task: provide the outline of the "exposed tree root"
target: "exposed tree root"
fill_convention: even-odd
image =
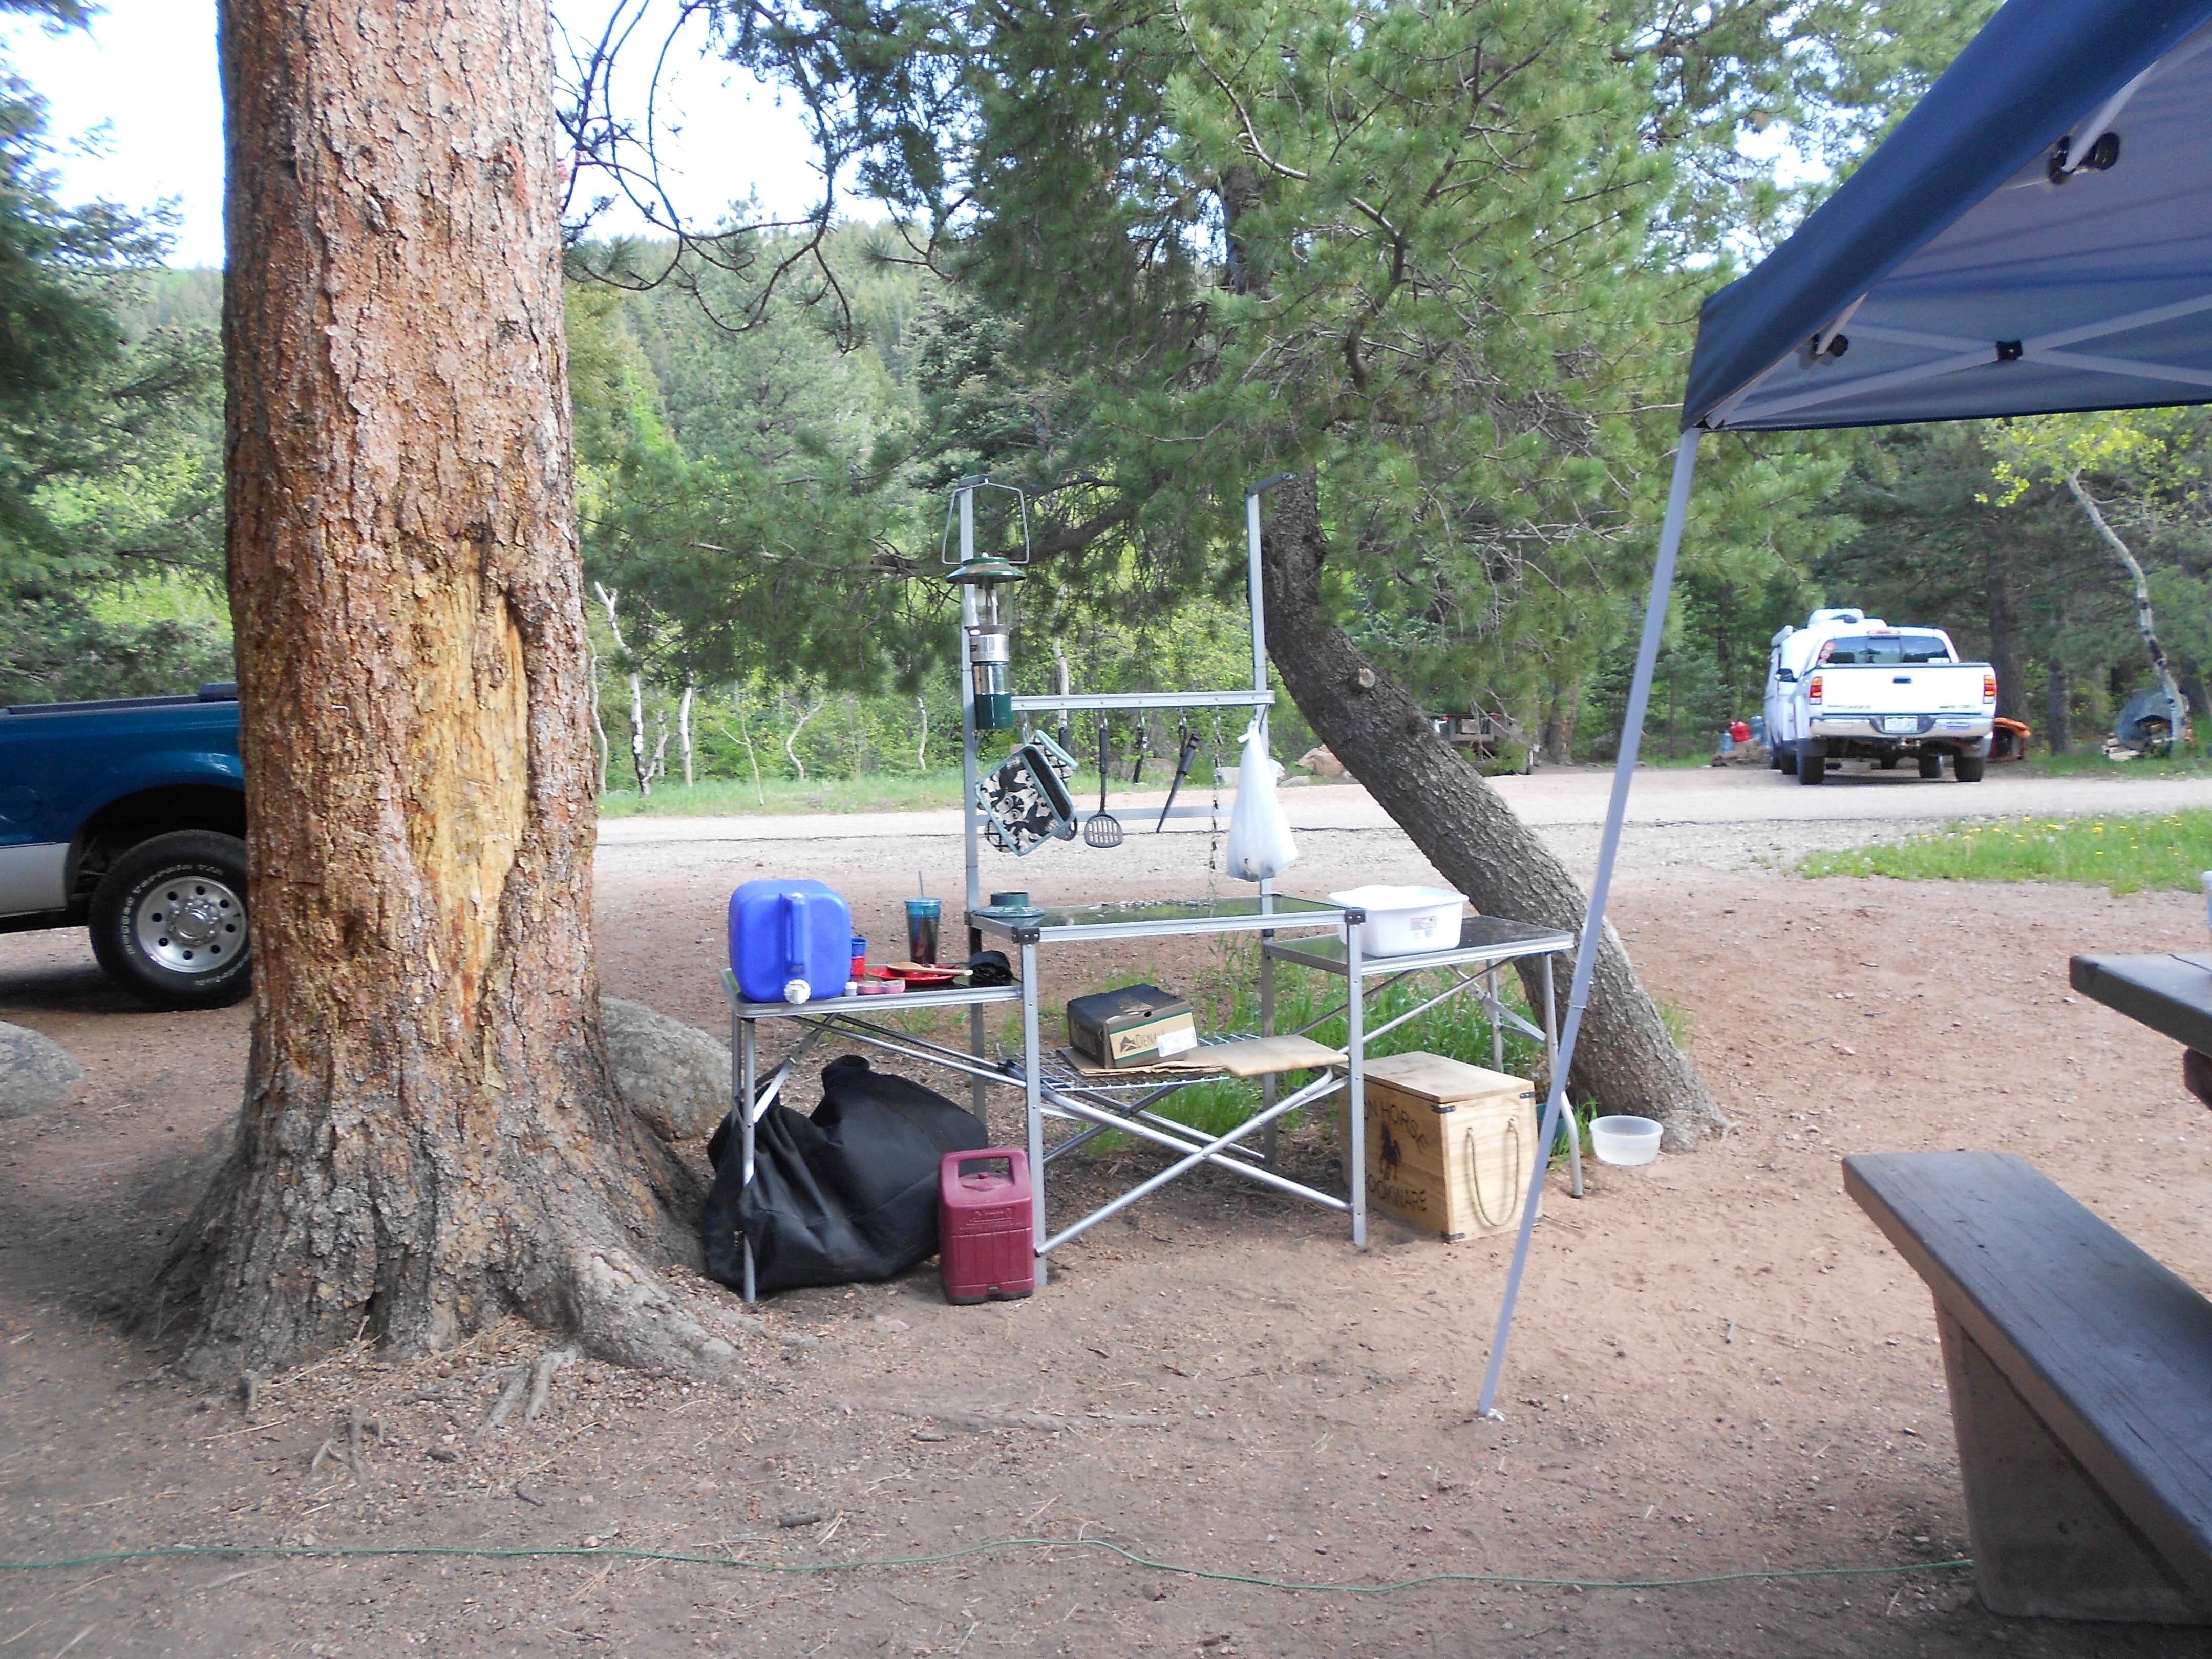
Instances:
[[[408,1255],[386,1248],[402,1227],[441,1207],[425,1196],[380,1188],[374,1170],[354,1180],[314,1155],[279,1173],[255,1164],[251,1134],[238,1135],[155,1285],[145,1317],[196,1333],[177,1363],[187,1375],[234,1377],[253,1410],[265,1375],[353,1339],[365,1326],[400,1353],[434,1352],[507,1314],[519,1314],[583,1353],[626,1366],[708,1379],[726,1371],[742,1335],[767,1328],[758,1319],[730,1312],[702,1322],[647,1261],[695,1264],[704,1176],[610,1098],[605,1143],[569,1144],[568,1159],[495,1163],[479,1182],[455,1183],[475,1222],[427,1234]],[[538,1380],[521,1371],[498,1422],[530,1398],[540,1413],[556,1361]],[[635,1240],[637,1254],[611,1240]]]
[[[545,1351],[531,1368],[528,1398],[525,1411],[525,1424],[534,1424],[548,1406],[552,1376],[562,1366],[581,1356],[574,1346],[563,1346]]]
[[[592,1248],[576,1250],[572,1258],[572,1279],[577,1305],[576,1337],[583,1350],[599,1358],[638,1369],[660,1370],[705,1381],[719,1380],[731,1373],[737,1354],[732,1342],[711,1330],[682,1305],[659,1277],[620,1249]]]
[[[488,1416],[484,1426],[486,1432],[496,1431],[503,1427],[517,1405],[522,1401],[529,1382],[529,1367],[518,1365],[510,1369],[501,1390]]]

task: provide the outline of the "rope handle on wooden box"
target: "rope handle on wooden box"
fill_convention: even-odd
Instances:
[[[1508,1184],[1506,1209],[1493,1217],[1483,1196],[1480,1179],[1478,1137],[1470,1132],[1463,1139],[1469,1184],[1477,1215],[1486,1229],[1501,1230],[1512,1218],[1514,1194],[1521,1189],[1524,1181],[1523,1163],[1527,1152],[1522,1139],[1520,1114],[1515,1113],[1507,1119],[1514,1146],[1514,1173]]]

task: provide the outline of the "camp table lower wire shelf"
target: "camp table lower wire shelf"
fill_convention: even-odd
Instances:
[[[1337,939],[1262,939],[1261,994],[1262,1036],[1275,1035],[1275,967],[1280,963],[1305,967],[1358,984],[1360,993],[1302,1024],[1301,1034],[1341,1012],[1350,1019],[1349,1051],[1364,1058],[1364,1048],[1389,1031],[1457,997],[1472,992],[1490,1017],[1494,1071],[1504,1069],[1504,1042],[1507,1027],[1544,1044],[1547,1067],[1556,1065],[1558,1043],[1553,975],[1542,975],[1542,1024],[1540,1027],[1504,1004],[1498,991],[1498,970],[1509,963],[1533,957],[1571,957],[1578,940],[1573,933],[1497,916],[1476,915],[1464,918],[1456,946],[1419,953],[1360,957],[1354,928]],[[1413,975],[1440,971],[1450,974],[1452,981],[1445,988],[1379,1025],[1365,1025],[1364,1003]],[[1571,1125],[1567,1132],[1571,1195],[1584,1194],[1578,1133]],[[1262,1112],[1273,1104],[1271,1079],[1263,1087]]]

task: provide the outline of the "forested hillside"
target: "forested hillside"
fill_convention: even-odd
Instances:
[[[1074,392],[1012,364],[1014,322],[914,264],[883,259],[872,228],[850,227],[830,247],[855,325],[841,337],[824,307],[788,293],[750,327],[738,279],[708,271],[696,286],[571,283],[568,313],[585,544],[611,792],[720,778],[764,803],[780,781],[940,777],[957,756],[950,595],[935,580],[945,486],[963,472],[1048,454]],[[1660,754],[1702,753],[1725,720],[1757,709],[1769,635],[1823,602],[1942,626],[1999,665],[2005,707],[2061,747],[2100,738],[2122,701],[2153,683],[2127,578],[2057,476],[2005,477],[2006,433],[1973,424],[1770,443],[1773,489],[1816,532],[1686,563],[1652,715]],[[169,691],[230,675],[221,565],[219,272],[148,268],[145,228],[72,212],[32,192],[50,237],[100,237],[112,274],[66,276],[75,334],[52,342],[16,389],[0,500],[0,571],[13,621],[0,647],[0,697],[12,702]],[[1608,756],[1626,685],[1621,645],[1637,592],[1587,569],[1583,581],[1515,594],[1428,585],[1418,606],[1388,588],[1352,597],[1356,635],[1407,668],[1431,708],[1499,707],[1520,718],[1553,759]],[[1138,542],[1087,565],[1064,556],[1024,592],[1018,672],[1024,689],[1046,690],[1060,670],[1086,689],[1234,684],[1245,671],[1233,511],[1188,531],[1217,550],[1211,578],[1192,583]],[[2160,416],[2154,445],[2106,446],[2085,482],[2131,537],[2181,688],[2202,714],[2212,647],[2212,513],[2205,504],[2203,417]],[[13,135],[25,178],[36,175],[34,106],[18,105]],[[1278,753],[1297,754],[1311,738],[1287,704],[1278,715]],[[1145,726],[1152,752],[1175,750],[1171,716]],[[661,250],[623,250],[628,268],[653,274]],[[1127,721],[1110,738],[1126,766],[1137,733]]]
[[[0,699],[17,701],[161,691],[227,672],[229,629],[217,595],[222,542],[220,374],[209,279],[154,270],[165,246],[160,226],[110,204],[68,204],[57,198],[44,103],[0,63],[0,600],[9,623],[0,633]]]

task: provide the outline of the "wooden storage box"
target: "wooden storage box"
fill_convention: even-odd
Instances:
[[[1537,1152],[1539,1125],[1532,1082],[1428,1053],[1414,1052],[1368,1060],[1364,1071],[1367,1192],[1370,1204],[1449,1241],[1495,1235],[1516,1229]],[[1348,1138],[1348,1098],[1340,1093],[1339,1139]]]

